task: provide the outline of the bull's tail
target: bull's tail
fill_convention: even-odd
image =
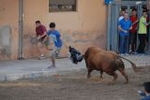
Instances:
[[[135,72],[137,71],[136,68],[137,70],[136,64],[129,60],[121,56],[118,56],[121,58],[127,61],[131,64],[132,67]]]

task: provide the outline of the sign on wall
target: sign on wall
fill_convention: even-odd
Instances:
[[[105,0],[105,4],[107,5],[111,3],[113,0]]]

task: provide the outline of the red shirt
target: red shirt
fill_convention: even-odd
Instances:
[[[40,36],[44,34],[46,31],[47,33],[46,27],[43,25],[38,26],[40,27],[36,27],[36,35],[39,36],[40,34]]]
[[[137,23],[133,25],[132,24],[132,29],[130,31],[131,33],[135,33],[136,32],[138,23]],[[131,15],[130,18],[131,22],[133,23],[139,19],[135,16]]]

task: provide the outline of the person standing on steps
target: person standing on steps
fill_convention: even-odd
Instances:
[[[119,30],[120,44],[119,42],[119,51],[121,55],[126,55],[124,54],[128,55],[129,51],[128,49],[129,43],[129,30],[132,29],[132,24],[127,13],[125,13],[124,16],[124,18],[120,21],[119,22],[118,28]]]
[[[146,19],[147,17],[147,11],[143,11],[143,14],[139,21],[139,25],[138,34],[139,40],[139,44],[138,48],[137,53],[144,54],[145,52],[146,41],[147,37],[146,39],[147,31],[147,27],[150,23],[147,23]]]
[[[130,30],[129,39],[129,53],[134,54],[136,51],[136,44],[137,36],[138,22],[137,13],[136,9],[133,9],[132,12],[132,16],[131,14],[130,19],[132,23],[132,29]]]

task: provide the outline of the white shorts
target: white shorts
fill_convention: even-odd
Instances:
[[[58,57],[60,53],[61,47],[54,47],[54,48],[50,53],[50,57]]]

